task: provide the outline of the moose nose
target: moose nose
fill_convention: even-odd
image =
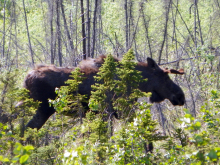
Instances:
[[[185,101],[185,97],[184,94],[176,94],[178,95],[173,95],[172,99],[170,100],[173,105],[177,105],[181,106],[184,105]]]

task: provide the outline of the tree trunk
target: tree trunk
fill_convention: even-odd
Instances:
[[[160,49],[159,54],[158,64],[162,63],[161,62],[161,59],[163,50],[167,35],[168,22],[169,18],[169,14],[170,6],[172,2],[172,0],[169,0],[169,4],[165,6],[168,6],[166,7],[166,11],[165,18],[166,16],[165,20],[166,18],[165,23],[164,32],[162,44]]]
[[[197,37],[196,33],[198,32],[196,32],[197,26],[197,22],[196,24],[197,18],[196,19],[197,8],[196,10],[197,6],[197,0],[194,0],[194,34],[195,48],[196,51],[197,47]],[[196,55],[197,57],[197,52]]]
[[[86,57],[86,38],[85,27],[85,23],[84,19],[85,21],[84,16],[85,18],[84,13],[84,9],[83,0],[81,0],[81,15],[82,19],[81,17],[82,21],[82,31],[83,45],[83,58],[85,61]]]
[[[98,27],[99,31],[99,34],[98,32],[99,36],[98,38],[99,46],[99,53],[104,54],[106,53],[102,51],[105,51],[104,46],[102,41],[104,40],[102,33],[103,35],[103,27],[102,16],[101,12],[102,14],[102,0],[99,0],[99,5],[98,3],[99,8],[98,13],[99,13],[98,17],[99,21],[98,20],[99,24],[98,22],[99,27],[98,25],[99,29]]]
[[[151,59],[153,55],[152,54],[151,46],[150,41],[149,33],[148,29],[149,25],[149,21],[146,20],[145,15],[143,8],[143,2],[140,7],[140,8],[142,15],[144,26],[146,34],[146,37],[148,45],[150,55]]]
[[[51,59],[50,63],[51,61],[51,64],[54,64],[54,56],[55,58],[54,51],[55,47],[54,46],[54,40],[53,25],[53,15],[54,11],[53,13],[54,9],[54,4],[53,0],[51,0],[47,3],[49,3],[50,18],[49,23],[50,21],[50,35],[51,33],[50,39],[51,37],[50,42],[50,47]]]
[[[61,44],[61,35],[60,20],[60,0],[58,0],[56,1],[56,5],[57,19],[57,42],[58,46],[57,44],[58,48],[58,54],[59,62],[59,66],[62,66],[62,59]]]
[[[87,56],[90,57],[90,10],[89,5],[90,7],[89,0],[87,0],[87,29],[88,27],[87,39],[88,43],[87,41]]]
[[[76,35],[75,40],[76,45],[75,48],[75,54],[78,55],[78,21],[77,19],[76,19],[75,23],[76,21],[75,28],[75,37]],[[77,17],[79,6],[79,0],[76,0],[76,9],[75,14]],[[77,62],[76,57],[73,65],[76,66],[77,66]]]
[[[91,57],[94,58],[95,43],[96,41],[96,23],[97,17],[96,16],[97,10],[98,0],[95,0],[95,7],[94,11],[93,24],[93,44],[92,48]]]
[[[197,16],[199,29],[200,37],[201,41],[201,45],[204,45],[204,43],[202,35],[202,31],[200,23],[199,13],[198,6],[196,6],[197,12]]]
[[[17,38],[17,26],[16,13],[16,9],[15,0],[13,0],[12,4],[13,2],[13,13],[14,17],[13,15],[14,19],[14,21],[15,25],[14,23],[15,37],[15,39],[16,43],[15,41],[16,57],[15,55],[16,66],[18,69],[18,53]]]
[[[29,47],[31,55],[32,65],[34,65],[34,63],[33,52],[30,38],[28,26],[26,13],[25,4],[24,0],[23,1],[23,6],[25,18],[26,26],[27,34],[29,43]]]
[[[5,22],[6,16],[5,18],[6,4],[6,0],[4,0],[4,9],[3,18],[4,16],[3,21],[3,43],[2,48],[3,46],[2,51],[2,57],[6,56],[5,55],[5,38],[6,34],[5,27]]]
[[[24,0],[23,1],[23,6],[25,18],[26,26],[27,34],[29,43],[29,47],[31,55],[32,65],[34,65],[33,51],[32,49],[30,37],[29,32],[28,26],[26,13],[25,4]]]
[[[69,45],[69,46],[71,54],[73,54],[74,48],[73,41],[70,35],[70,34],[67,23],[64,11],[63,0],[60,0],[60,4],[62,13],[63,20],[64,22],[64,26],[68,40],[69,42],[68,41]]]
[[[125,12],[125,29],[126,43],[126,52],[127,52],[129,48],[127,47],[129,47],[129,43],[128,34],[129,33],[128,26],[128,11],[127,7],[128,9],[127,4],[127,0],[125,0],[124,8]]]
[[[175,42],[175,50],[176,58],[179,59],[178,45],[176,44],[178,44],[177,39],[176,26],[176,22],[177,14],[178,12],[176,8],[174,12],[173,7],[172,5],[172,15],[173,29],[172,42]],[[176,67],[179,68],[179,62],[177,62]],[[177,0],[177,5],[178,7],[179,0]]]
[[[134,24],[133,19],[134,21],[133,16],[133,0],[130,0],[129,7],[129,20],[128,35],[128,44],[129,48],[128,46],[129,50],[132,46],[132,42],[131,39],[134,39],[134,35],[133,36],[132,38],[132,32],[134,34],[135,33],[134,30],[135,32]],[[132,29],[133,26],[133,31]],[[138,19],[139,21],[139,18]]]

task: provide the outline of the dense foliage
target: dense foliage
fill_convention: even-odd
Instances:
[[[155,164],[219,164],[220,151],[219,114],[220,103],[219,80],[220,65],[219,60],[219,22],[220,6],[218,0],[195,1],[165,0],[76,0],[0,0],[0,114],[0,164]],[[28,97],[28,91],[22,88],[22,81],[34,64],[41,63],[53,64],[63,66],[74,66],[85,57],[95,57],[101,54],[110,54],[123,58],[120,63],[115,63],[111,55],[108,56],[96,77],[97,82],[93,87],[92,96],[88,103],[89,109],[84,109],[80,103],[86,96],[78,95],[78,85],[83,81],[83,76],[77,68],[73,74],[72,79],[67,81],[68,85],[56,90],[57,99],[48,101],[56,108],[57,113],[52,116],[41,130],[26,129],[25,125],[33,115],[39,104]],[[161,103],[150,105],[145,102],[147,94],[138,90],[137,85],[140,81],[140,74],[133,69],[137,61],[145,61],[148,56],[156,60],[161,67],[178,68],[184,68],[185,76],[170,76],[183,90],[186,96],[186,104],[182,107],[175,107],[166,100]]]

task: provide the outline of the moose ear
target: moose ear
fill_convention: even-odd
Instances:
[[[170,69],[170,73],[174,74],[178,74],[183,75],[184,74],[184,70],[182,69],[177,70],[173,69]]]
[[[159,68],[159,67],[155,61],[151,58],[148,57],[147,60],[148,66],[151,68],[155,68],[153,69]]]

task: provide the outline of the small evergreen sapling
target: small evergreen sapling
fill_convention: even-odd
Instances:
[[[138,87],[139,83],[143,81],[148,81],[142,79],[141,72],[136,70],[135,68],[137,64],[134,60],[135,56],[132,49],[130,49],[127,53],[123,55],[123,59],[118,63],[120,67],[116,68],[116,72],[118,77],[117,84],[115,90],[116,95],[118,96],[116,100],[115,98],[114,105],[114,109],[117,110],[118,115],[119,113],[120,118],[127,118],[132,109],[136,103],[137,99],[141,97],[145,97],[149,96],[148,94],[139,90]]]
[[[109,136],[112,136],[113,132],[113,126],[112,122],[113,118],[112,118],[114,113],[113,102],[115,99],[115,89],[117,85],[116,80],[116,68],[118,64],[115,60],[112,55],[108,55],[105,60],[104,64],[100,67],[99,71],[95,77],[97,81],[92,87],[94,91],[92,91],[92,94],[90,100],[90,109],[91,107],[93,111],[99,111],[99,113],[103,114],[102,119],[108,120]]]
[[[61,86],[59,90],[58,87],[55,92],[56,92],[57,96],[55,100],[49,100],[49,101],[54,107],[58,113],[76,117],[78,117],[79,116],[75,114],[79,114],[80,115],[82,121],[82,116],[84,112],[83,113],[83,108],[81,102],[84,101],[84,100],[86,96],[82,95],[78,93],[79,88],[79,84],[81,84],[84,78],[82,73],[81,73],[79,68],[76,68],[72,73],[72,75],[70,75],[70,79],[66,81],[67,86]]]
[[[115,98],[115,89],[117,84],[116,83],[116,73],[117,61],[116,63],[112,55],[108,55],[105,60],[104,64],[100,67],[99,71],[95,77],[97,83],[95,83],[92,87],[93,89],[92,94],[90,99],[90,103],[93,103],[89,106],[92,108],[94,108],[90,106],[94,105],[94,104],[99,106],[99,111],[102,112],[105,110],[109,113],[113,113],[113,104],[112,106],[113,101]]]

